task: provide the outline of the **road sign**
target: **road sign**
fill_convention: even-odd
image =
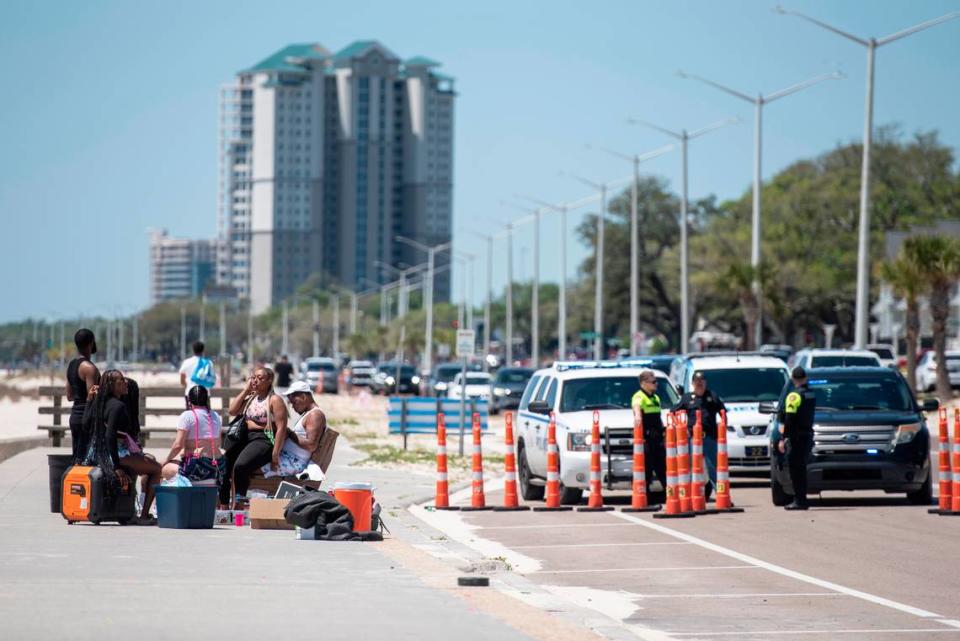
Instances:
[[[439,343],[437,346],[437,353],[440,358],[448,358],[451,352],[450,345],[446,343]]]
[[[473,357],[475,354],[475,345],[476,339],[474,330],[458,330],[456,338],[456,357]]]
[[[584,331],[579,333],[579,337],[583,340],[591,340],[596,339],[597,335],[596,332],[590,331]]]

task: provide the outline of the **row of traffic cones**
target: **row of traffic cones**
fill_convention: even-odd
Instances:
[[[698,411],[690,444],[686,413],[670,414],[666,429],[666,505],[649,505],[646,492],[645,447],[642,425],[637,421],[634,426],[633,443],[632,497],[630,507],[621,509],[625,512],[656,512],[654,518],[688,518],[700,514],[743,512],[732,505],[730,494],[725,412],[721,412],[718,428],[717,485],[716,506],[707,509],[704,490],[707,479],[704,468],[702,420]],[[518,501],[512,412],[505,413],[505,472],[504,505],[495,507],[486,506],[484,491],[480,414],[474,413],[472,419],[473,452],[472,463],[471,504],[463,507],[450,506],[447,463],[445,419],[442,413],[437,416],[437,475],[435,509],[474,511],[482,510],[517,511],[530,509]],[[559,481],[559,453],[556,437],[556,418],[551,412],[547,435],[547,476],[544,505],[534,507],[533,511],[570,511],[572,507],[561,505]],[[588,504],[576,509],[582,512],[610,511],[612,507],[604,505],[602,493],[599,412],[594,410],[592,426],[589,493]],[[960,504],[960,482],[956,482],[956,495]],[[960,465],[960,444],[955,459]]]
[[[938,467],[939,485],[939,493],[938,506],[927,511],[931,513],[946,516],[960,516],[960,408],[954,409],[954,424],[952,450],[952,466],[951,462],[951,445],[949,431],[948,416],[945,408],[941,408],[939,412]]]

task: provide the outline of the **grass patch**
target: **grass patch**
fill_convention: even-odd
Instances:
[[[412,449],[404,450],[393,445],[369,442],[355,443],[355,448],[367,454],[366,458],[358,462],[357,465],[391,463],[406,463],[411,464],[434,465],[436,461],[436,452],[431,449]],[[448,455],[448,468],[470,469],[472,461],[471,456]],[[501,454],[484,455],[484,464],[504,464],[504,456]]]
[[[352,418],[348,417],[344,418],[329,419],[329,423],[333,426],[354,426],[359,425],[359,420]]]
[[[381,436],[381,435],[376,432],[369,431],[363,432],[351,433],[349,436],[351,440],[372,440],[376,439]]]

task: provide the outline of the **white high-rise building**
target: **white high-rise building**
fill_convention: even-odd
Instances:
[[[254,311],[261,311],[287,297],[308,278],[315,277],[323,284],[339,284],[356,290],[393,278],[374,266],[375,259],[391,265],[422,263],[424,255],[394,240],[398,234],[432,245],[449,241],[451,235],[454,80],[435,71],[440,64],[420,56],[404,61],[376,41],[358,41],[334,54],[317,44],[290,45],[243,72],[221,92],[219,225],[221,246],[217,270],[218,282],[251,299]],[[437,274],[436,301],[449,298],[449,271]]]
[[[165,230],[151,230],[149,242],[150,248],[150,286],[151,304],[169,300],[200,297],[215,281],[215,266],[218,253],[218,242],[210,240],[201,240],[170,237]]]

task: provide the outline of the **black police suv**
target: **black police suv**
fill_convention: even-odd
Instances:
[[[910,503],[929,504],[932,498],[930,466],[930,439],[924,412],[936,411],[939,404],[935,399],[919,404],[900,373],[884,367],[838,367],[807,369],[808,383],[816,398],[814,445],[807,468],[808,492],[814,494],[826,490],[882,490],[888,493],[905,492]],[[777,412],[793,387],[788,383],[777,403],[761,403],[759,411],[775,414],[771,431],[771,487],[773,503],[781,507],[793,500],[787,457],[779,453],[780,423]]]

